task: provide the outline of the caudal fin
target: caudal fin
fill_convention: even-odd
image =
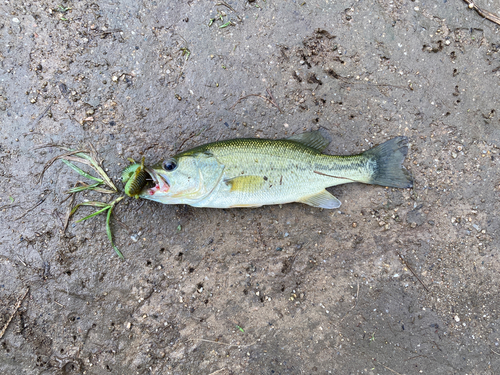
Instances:
[[[362,153],[376,163],[374,163],[373,173],[368,183],[373,184],[390,187],[403,188],[409,188],[413,186],[413,181],[411,176],[407,170],[402,167],[402,163],[408,151],[408,139],[402,136],[399,136]]]

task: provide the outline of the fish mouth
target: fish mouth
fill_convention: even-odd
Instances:
[[[151,178],[141,192],[141,196],[145,198],[151,197],[158,193],[162,193],[164,194],[168,192],[170,188],[170,186],[166,179],[158,173],[153,169],[145,166],[146,173],[147,172]]]

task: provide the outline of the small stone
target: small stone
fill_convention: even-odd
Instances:
[[[446,40],[445,43],[446,45],[450,45],[451,44],[450,40]]]
[[[410,224],[411,229],[412,228],[416,228],[417,224],[417,223],[414,222]]]
[[[456,322],[460,322],[460,319],[458,315],[456,315],[455,314],[454,319]]]
[[[451,153],[451,154],[454,159],[457,158],[458,155],[454,152]]]
[[[116,76],[112,76],[112,80],[113,82],[117,82],[118,81],[118,77]]]
[[[20,21],[19,19],[15,17],[15,18],[12,19],[12,22],[17,23],[21,22]]]
[[[37,102],[37,98],[35,97],[36,98],[32,98],[30,99],[30,103],[34,104],[35,103]]]
[[[357,227],[357,223],[355,221],[353,224],[352,222],[352,227],[355,228]]]
[[[378,224],[379,226],[383,226],[386,225],[386,221],[385,223],[382,219]]]
[[[86,111],[86,115],[88,116],[92,116],[95,112],[94,109],[89,109]]]

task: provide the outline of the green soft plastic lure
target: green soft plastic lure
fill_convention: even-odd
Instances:
[[[146,180],[149,176],[145,169],[144,162],[145,158],[143,157],[140,164],[135,163],[127,167],[122,173],[122,181],[125,185],[125,194],[131,197],[138,198],[143,188],[146,184]]]

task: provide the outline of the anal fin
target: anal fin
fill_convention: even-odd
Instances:
[[[323,189],[323,191],[313,195],[305,197],[297,201],[314,207],[329,209],[333,209],[337,208],[341,206],[341,202],[335,197],[327,191]]]

